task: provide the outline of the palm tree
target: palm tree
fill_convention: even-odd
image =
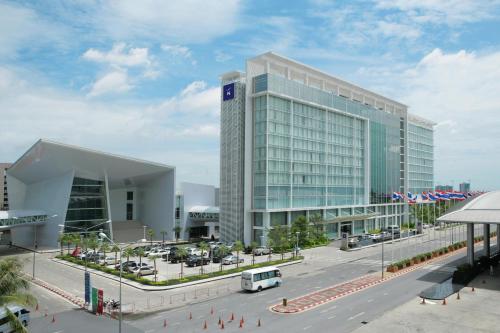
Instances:
[[[157,272],[156,259],[160,257],[161,256],[159,256],[155,254],[151,255],[149,257],[150,260],[153,260],[154,268],[154,281],[157,282]]]
[[[258,243],[254,241],[252,241],[249,246],[252,252],[252,265],[256,264],[255,263],[255,254],[254,249],[258,247]]]
[[[183,267],[184,261],[183,259],[188,255],[187,251],[185,247],[182,247],[177,250],[176,254],[179,258],[181,265],[181,274],[180,272],[181,280],[183,277]]]
[[[150,244],[152,247],[153,243],[153,238],[155,234],[155,233],[153,229],[148,229],[147,234],[150,239]]]
[[[118,245],[114,244],[113,245],[110,250],[110,251],[114,252],[115,256],[115,266],[118,262],[117,259],[117,255],[119,251],[120,253],[120,247]],[[120,258],[120,262],[122,259],[123,258]]]
[[[237,252],[237,269],[239,266],[239,254],[244,248],[244,246],[242,242],[240,241],[236,241],[233,246],[233,250]]]
[[[94,234],[93,236],[89,237],[88,242],[88,247],[90,247],[93,251],[94,254],[96,254],[96,249],[98,248],[99,244],[99,243]],[[97,256],[94,256],[95,259],[97,259]]]
[[[0,308],[4,308],[7,314],[7,318],[14,332],[19,333],[23,333],[28,332],[21,322],[19,320],[7,307],[8,304],[13,303],[20,304],[18,305],[32,306],[36,304],[36,299],[28,291],[29,287],[29,283],[25,280],[21,278],[22,264],[17,258],[8,258],[0,261]]]
[[[165,238],[168,233],[167,231],[163,230],[160,232],[162,236],[162,243],[164,246],[165,242]]]
[[[130,257],[132,257],[136,255],[135,250],[131,248],[126,248],[123,253],[127,258],[127,261],[129,261]],[[121,260],[122,262],[122,257]]]
[[[102,251],[104,259],[104,261],[103,265],[105,265],[106,261],[106,252],[109,252],[110,248],[108,243],[106,242],[104,242],[101,244],[100,251]]]
[[[143,248],[141,247],[138,248],[134,250],[134,251],[137,257],[138,255],[139,259],[139,268],[142,267],[142,257],[144,257],[145,252]]]
[[[199,242],[199,248],[201,251],[201,274],[203,274],[204,258],[203,260],[204,255],[208,250],[209,249],[209,245],[205,242],[201,242],[200,244]]]
[[[179,226],[175,226],[173,229],[173,230],[175,234],[176,243],[177,243],[180,237],[180,232],[181,234],[182,228]]]
[[[223,245],[219,246],[217,252],[218,252],[218,256],[220,256],[220,271],[222,271],[223,266],[222,261],[224,260],[222,260],[230,251],[228,247],[226,245],[222,244]]]

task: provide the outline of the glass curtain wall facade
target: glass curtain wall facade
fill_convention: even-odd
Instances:
[[[409,191],[413,193],[420,193],[430,191],[432,191],[434,186],[433,179],[433,130],[413,123],[408,122],[408,158],[409,180]]]
[[[73,181],[66,217],[64,232],[69,233],[82,232],[87,229],[102,223],[108,220],[107,202],[105,185],[104,181],[87,179],[75,177]],[[109,224],[104,224],[101,226],[89,230],[97,232],[101,227],[105,233],[109,234]]]

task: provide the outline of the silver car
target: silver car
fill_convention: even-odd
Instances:
[[[261,246],[254,248],[253,252],[255,256],[265,255],[269,255],[271,251],[270,250],[269,248]]]
[[[226,265],[235,264],[238,262],[238,260],[237,256],[231,255],[224,257],[222,261],[222,264]],[[239,263],[243,263],[244,261],[244,259],[239,257]]]
[[[138,277],[146,275],[151,275],[157,273],[152,266],[144,266],[142,267],[137,267],[134,269],[133,269],[132,273],[138,276]]]

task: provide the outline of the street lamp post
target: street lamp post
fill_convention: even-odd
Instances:
[[[128,247],[132,245],[133,244],[129,244],[129,245],[123,248],[120,248],[120,264],[119,285],[119,333],[123,332],[122,331],[122,282],[123,264],[122,260],[123,256],[123,250]],[[105,234],[101,232],[99,235],[101,238],[105,238],[109,240],[111,244],[116,245],[118,245],[113,241]]]
[[[298,255],[298,244],[299,236],[300,232],[296,232],[295,235],[296,233],[296,242],[295,253],[295,257],[299,256]]]

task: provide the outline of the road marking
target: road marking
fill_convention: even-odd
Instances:
[[[336,315],[335,315],[328,317],[328,319],[332,319],[336,317]]]
[[[173,325],[171,326],[175,326],[180,325],[180,322],[176,322],[171,324]]]
[[[373,299],[369,299],[367,302],[369,303],[373,301]]]
[[[307,330],[311,328],[313,326],[310,325],[305,327],[304,326],[303,330]]]
[[[333,306],[327,309],[329,310],[333,310],[333,309],[337,308],[336,304],[335,306]]]
[[[197,317],[199,318],[197,319],[201,319],[205,316],[202,315]]]
[[[154,329],[149,329],[151,330],[146,330],[145,333],[151,333],[155,331]]]
[[[224,309],[220,309],[219,312],[223,312],[227,310],[226,308],[222,308]]]
[[[361,312],[347,319],[350,320],[351,320],[363,315],[364,315],[365,312]]]
[[[387,293],[382,294],[385,296],[386,296],[389,294]]]
[[[320,311],[320,313],[324,313],[328,312],[328,309],[327,309]]]

